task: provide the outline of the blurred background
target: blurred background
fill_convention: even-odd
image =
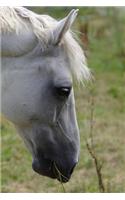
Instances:
[[[79,163],[76,168],[69,183],[64,184],[65,190],[67,192],[100,192],[94,160],[87,149],[86,142],[91,142],[91,133],[93,138],[93,145],[95,154],[102,166],[101,171],[103,183],[105,188],[105,192],[125,192],[125,7],[79,7],[79,14],[72,28],[72,29],[79,37],[81,45],[84,49],[88,64],[94,76],[94,81],[83,87],[78,88],[75,84],[75,94],[77,115],[81,139],[81,150]],[[31,168],[31,157],[17,133],[12,124],[2,118],[1,121],[2,147],[2,192],[64,192],[62,185],[55,180],[37,175]],[[73,7],[26,7],[29,9],[40,14],[47,14],[59,20],[67,15],[72,8]]]

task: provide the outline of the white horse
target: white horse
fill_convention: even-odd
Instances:
[[[69,180],[75,166],[78,161],[80,141],[79,140],[79,132],[76,118],[73,88],[73,82],[76,78],[79,81],[90,79],[90,72],[86,65],[84,53],[81,48],[75,40],[69,30],[77,15],[78,10],[72,10],[65,18],[60,21],[58,21],[46,15],[39,15],[21,7],[0,7],[1,43],[2,82],[2,112],[4,116],[14,124],[26,144],[32,155],[33,160],[32,167],[38,173],[52,178],[56,178],[60,181],[65,182]]]

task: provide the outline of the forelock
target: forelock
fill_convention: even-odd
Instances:
[[[14,7],[16,8],[8,7],[0,7],[0,12],[1,32],[5,34],[5,33],[8,34],[12,32],[16,32],[18,35],[22,29],[22,27],[25,27],[25,29],[29,29],[29,25],[32,30],[37,38],[41,43],[44,51],[46,47],[48,47],[50,41],[49,38],[49,30],[57,24],[57,21],[51,17],[46,15],[39,15],[22,7]],[[70,69],[72,73],[74,78],[79,82],[82,82],[91,78],[91,74],[90,71],[87,66],[85,57],[84,52],[74,37],[74,34],[69,31],[65,35],[63,39],[63,45],[66,52],[68,56],[70,65]]]

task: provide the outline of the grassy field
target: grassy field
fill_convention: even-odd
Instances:
[[[108,29],[109,25],[105,27],[103,22],[100,26],[98,20],[89,25],[88,59],[88,63],[94,74],[95,80],[93,84],[88,84],[85,88],[81,87],[79,88],[75,86],[75,93],[77,116],[80,130],[81,142],[81,150],[79,163],[74,172],[70,181],[64,185],[66,192],[99,192],[98,181],[96,172],[92,157],[90,155],[86,146],[86,140],[90,142],[90,127],[91,123],[90,119],[91,111],[91,97],[94,97],[94,106],[93,129],[94,146],[97,156],[102,163],[103,161],[102,174],[106,192],[125,192],[125,55],[124,48],[125,43],[123,38],[125,38],[125,33],[117,36],[115,28]],[[12,124],[11,124],[2,118],[1,135],[2,133],[2,192],[64,192],[61,184],[55,180],[37,175],[31,168],[31,157],[17,133]],[[96,31],[96,27],[104,27],[103,34],[104,35],[98,36],[92,30],[93,25]],[[121,20],[121,24],[125,21]],[[115,22],[111,21],[112,25]]]

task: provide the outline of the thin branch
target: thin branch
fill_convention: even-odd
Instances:
[[[97,155],[95,155],[95,153],[91,146],[87,143],[86,142],[87,148],[90,154],[94,161],[95,166],[98,179],[98,183],[100,192],[105,192],[105,189],[103,181],[102,172],[101,173],[102,167],[102,163],[101,166],[97,157]]]
[[[91,100],[90,104],[91,102],[90,109],[91,107],[90,112],[90,137],[91,141],[91,145],[94,149],[93,135],[94,122],[93,118],[94,120],[94,97],[92,96]]]
[[[86,140],[86,145],[89,152],[91,156],[94,161],[95,166],[98,180],[99,191],[101,192],[105,192],[105,187],[103,181],[102,173],[102,169],[103,163],[100,163],[100,162],[95,151],[94,146],[94,140],[93,136],[94,122],[93,124],[94,120],[93,121],[94,117],[94,97],[92,94],[90,104],[91,104],[90,107],[90,134],[91,144],[89,144]]]
[[[62,188],[64,193],[66,193],[66,191],[62,181],[62,175],[64,178],[68,178],[66,177],[61,173],[57,167],[56,163],[54,161],[54,166],[58,174]]]

